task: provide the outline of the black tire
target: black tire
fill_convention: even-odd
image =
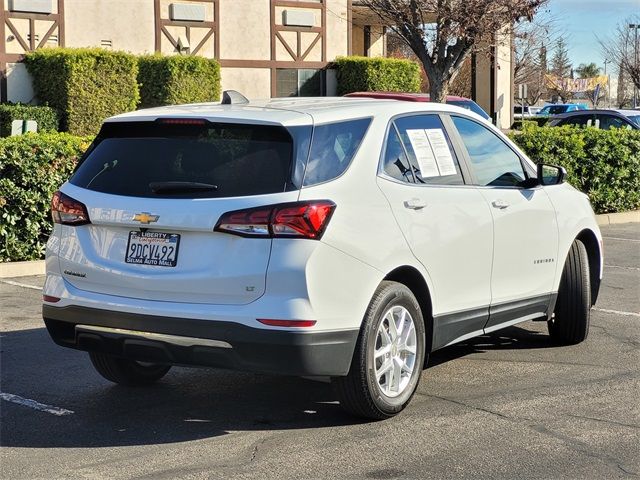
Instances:
[[[90,358],[94,367],[101,376],[110,381],[119,384],[129,386],[134,386],[147,385],[155,382],[161,378],[170,370],[171,366],[166,365],[142,363],[132,360],[96,352],[89,352]]]
[[[580,240],[575,240],[570,249],[564,266],[553,317],[548,323],[549,334],[554,342],[563,345],[572,345],[582,342],[587,338],[589,330],[591,303],[591,291],[588,255],[584,245]]]
[[[418,385],[425,362],[425,325],[420,307],[415,297],[407,287],[395,282],[384,281],[380,284],[373,297],[365,314],[355,349],[349,373],[346,377],[334,377],[332,381],[342,407],[351,414],[367,419],[380,420],[392,417],[402,411],[410,401]],[[413,370],[407,385],[398,397],[390,397],[384,394],[376,378],[375,369],[374,352],[379,324],[383,323],[385,313],[394,306],[402,306],[408,311],[413,319],[416,333],[416,355]]]

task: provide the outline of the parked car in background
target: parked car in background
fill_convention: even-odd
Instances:
[[[344,409],[360,417],[383,419],[401,412],[413,397],[429,352],[529,320],[547,322],[551,339],[558,344],[577,344],[588,336],[590,310],[597,297],[602,271],[601,235],[587,196],[567,183],[562,167],[533,163],[509,138],[476,114],[451,105],[349,98],[302,98],[233,103],[226,91],[223,104],[178,105],[131,112],[108,119],[72,176],[52,198],[53,231],[46,249],[47,276],[43,290],[43,317],[52,339],[62,346],[88,351],[95,369],[107,380],[123,385],[145,385],[161,379],[173,365],[201,365],[273,374],[331,377]]]
[[[615,110],[604,109],[600,110],[593,110],[573,112],[567,113],[553,117],[548,124],[550,126],[560,126],[569,125],[587,127],[594,127],[604,130],[608,130],[612,128],[624,128],[636,130],[640,130],[640,111],[636,110]]]
[[[586,106],[582,104],[551,104],[543,107],[536,115],[543,116],[547,116],[556,115],[576,111],[587,110]]]
[[[391,99],[418,102],[430,102],[430,94],[422,93],[383,92],[355,92],[344,95],[348,97],[375,98],[376,99]],[[491,117],[474,101],[468,98],[448,95],[445,103],[467,109],[477,114],[486,120],[491,121]]]
[[[524,117],[524,118],[536,116],[542,107],[530,106],[526,105],[522,106],[517,104],[514,108],[514,118],[519,118]]]

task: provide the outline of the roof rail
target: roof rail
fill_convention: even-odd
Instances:
[[[238,104],[248,104],[249,100],[245,96],[238,92],[234,90],[227,90],[223,92],[221,104],[225,105]]]

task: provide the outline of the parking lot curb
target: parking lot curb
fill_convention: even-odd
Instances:
[[[598,225],[602,226],[625,223],[640,223],[640,210],[633,211],[616,213],[596,215]]]
[[[37,261],[31,261],[9,262],[0,263],[0,278],[6,278],[39,275],[45,275],[45,260],[39,260]]]

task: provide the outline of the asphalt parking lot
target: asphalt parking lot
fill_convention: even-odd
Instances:
[[[40,316],[42,276],[0,280],[1,458],[2,479],[107,478],[256,478],[363,478],[368,479],[427,478],[623,478],[640,476],[640,223],[603,227],[605,239],[605,276],[587,342],[573,347],[553,347],[549,342],[544,323],[529,322],[436,352],[424,372],[418,391],[407,410],[392,420],[371,423],[356,421],[342,412],[329,385],[308,380],[204,369],[174,368],[159,384],[134,390],[110,384],[95,373],[85,353],[58,347],[49,339]]]

